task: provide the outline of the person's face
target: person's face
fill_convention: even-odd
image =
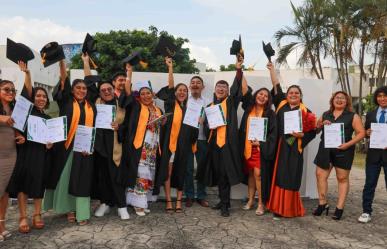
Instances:
[[[15,100],[16,90],[14,84],[10,83],[6,83],[2,85],[0,89],[0,99],[4,101],[9,103]]]
[[[77,101],[83,101],[85,98],[87,94],[87,87],[85,83],[83,82],[81,83],[79,83],[73,87],[72,92],[72,93],[74,97]]]
[[[182,102],[186,100],[188,96],[188,90],[186,86],[184,85],[180,85],[175,92],[176,99],[181,103]]]
[[[46,106],[48,101],[48,97],[44,91],[42,90],[37,90],[35,94],[34,103],[34,104],[37,109],[41,110],[45,109]]]
[[[269,96],[267,91],[266,90],[262,90],[258,92],[256,96],[256,100],[255,98],[256,104],[257,104],[261,106],[267,105],[266,104],[268,101]]]
[[[376,98],[378,105],[383,108],[387,108],[387,95],[384,93],[382,92],[378,94]]]
[[[215,87],[215,95],[217,99],[223,99],[227,97],[229,93],[229,89],[227,85],[225,84],[217,84]]]
[[[123,76],[118,76],[113,82],[114,87],[119,90],[122,91],[124,90],[126,78]]]
[[[105,83],[100,86],[100,91],[99,93],[102,100],[106,102],[109,101],[113,100],[114,96],[114,89],[112,85],[108,83]]]
[[[290,88],[287,94],[287,100],[289,104],[294,105],[299,105],[301,102],[301,94],[298,88],[294,87],[293,87],[291,88]]]
[[[199,79],[197,78],[195,78],[191,80],[190,85],[189,87],[192,94],[196,94],[200,95],[202,91],[204,88],[203,82]]]
[[[141,89],[140,94],[140,102],[145,105],[147,106],[152,104],[153,102],[153,95],[150,89],[146,88],[142,88],[144,89]]]
[[[347,100],[345,95],[341,93],[337,93],[339,94],[336,94],[333,100],[333,105],[335,109],[345,109],[345,108],[347,104]]]

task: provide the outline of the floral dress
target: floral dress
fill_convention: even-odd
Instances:
[[[152,195],[154,184],[155,173],[156,167],[156,157],[159,146],[160,123],[158,121],[147,126],[144,142],[142,149],[141,158],[139,162],[137,175],[136,184],[133,188],[127,188],[126,200],[127,204],[134,207],[143,208],[148,208],[148,201],[155,201],[158,197]],[[150,111],[149,123],[150,122],[158,118],[158,114],[154,111]]]

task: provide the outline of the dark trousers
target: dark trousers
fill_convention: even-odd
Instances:
[[[372,212],[372,204],[374,197],[375,191],[378,181],[382,166],[384,168],[384,172],[386,188],[387,188],[387,165],[383,165],[382,161],[381,163],[373,164],[367,164],[365,169],[366,173],[366,178],[364,187],[363,191],[362,200],[363,212],[366,213],[371,214]]]
[[[191,150],[187,155],[188,157],[187,166],[184,185],[184,193],[187,198],[194,199],[195,197],[194,174],[194,155]],[[197,143],[197,151],[195,154],[196,160],[198,165],[202,160],[204,160],[207,150],[207,141],[205,140],[198,140]],[[205,185],[197,181],[197,185],[196,198],[200,200],[205,199],[207,194],[206,193],[206,189]]]
[[[220,201],[222,204],[223,205],[230,205],[230,201],[231,187],[229,183],[227,175],[224,170],[220,172],[225,172],[219,176],[218,181],[218,188]]]

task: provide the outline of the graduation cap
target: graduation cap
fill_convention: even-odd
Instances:
[[[21,43],[17,43],[8,38],[7,37],[7,42],[6,57],[17,64],[19,62],[17,61],[22,61],[26,63],[30,60],[34,59],[35,57],[31,49],[25,45]]]
[[[170,37],[164,36],[160,36],[158,44],[157,44],[155,49],[157,54],[160,54],[165,57],[171,57],[171,58],[175,56],[177,50],[177,46],[175,45]]]
[[[230,54],[232,55],[236,55],[237,57],[242,56],[243,59],[244,57],[244,52],[242,47],[241,36],[240,34],[239,36],[239,40],[233,40],[232,45],[230,49]]]
[[[40,53],[44,67],[47,67],[55,63],[64,59],[65,59],[65,56],[63,51],[63,47],[56,42],[51,42],[47,44],[41,49]]]
[[[132,66],[134,66],[138,64],[140,64],[143,69],[147,68],[148,64],[148,63],[143,60],[139,51],[136,51],[132,53],[124,59],[123,58],[122,62],[125,66],[127,62],[128,63]]]
[[[270,42],[266,44],[265,44],[262,40],[263,50],[269,61],[270,63],[271,61],[271,57],[275,55],[275,52],[272,47]]]
[[[97,51],[96,48],[96,43],[93,37],[88,33],[87,32],[82,48],[82,53],[86,53],[89,55],[90,59],[90,61],[94,69],[98,68],[97,67],[97,66],[94,62],[91,57],[92,54]]]

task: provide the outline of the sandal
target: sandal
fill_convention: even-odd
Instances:
[[[88,224],[89,223],[88,220],[84,220],[82,221],[78,221],[78,225],[80,226],[84,226]]]
[[[28,221],[27,217],[25,216],[21,217],[19,219],[19,226],[18,231],[21,233],[25,234],[30,232],[30,226],[28,225]],[[26,222],[27,224],[21,225],[20,223],[24,220],[26,220],[27,222]]]
[[[144,208],[142,208],[134,207],[134,208],[136,215],[140,216],[144,216],[147,214],[144,212]]]
[[[5,239],[11,237],[12,234],[10,234],[12,233],[6,230],[4,230],[0,235],[2,237]],[[5,222],[5,218],[4,220],[0,220],[1,223],[4,223]],[[0,240],[1,242],[1,238]]]
[[[75,223],[76,219],[75,214],[75,212],[71,212],[67,213],[67,221],[70,223]]]
[[[265,211],[263,206],[261,205],[259,205],[255,213],[257,216],[261,216],[264,215]]]
[[[175,212],[178,213],[182,213],[183,211],[184,210],[180,207],[179,209],[177,206],[177,202],[180,202],[181,206],[182,204],[182,200],[180,199],[181,200],[176,200]]]
[[[35,229],[43,229],[45,225],[43,221],[40,213],[38,214],[34,214],[33,216],[32,223],[32,227]],[[36,218],[39,217],[38,219]]]
[[[166,207],[165,210],[167,213],[172,213],[173,212],[173,208],[171,206],[170,208]],[[172,201],[170,200],[168,201],[167,199],[166,203],[172,203]]]

